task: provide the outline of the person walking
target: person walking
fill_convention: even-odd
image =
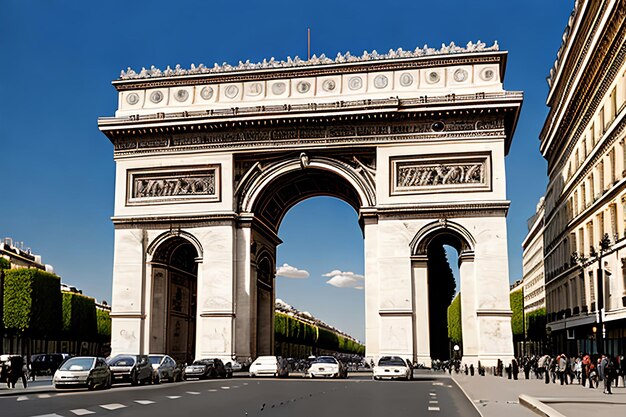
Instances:
[[[604,394],[612,394],[612,382],[616,374],[616,370],[615,363],[611,357],[605,357],[604,359],[606,362],[604,368]]]
[[[562,384],[568,385],[567,367],[567,358],[565,354],[561,354],[558,358],[558,362],[557,367],[558,365],[557,373],[560,381],[560,385],[564,385]]]
[[[582,379],[582,386],[586,386],[586,382],[588,378],[589,374],[589,366],[591,363],[590,355],[586,354],[582,357],[581,373]]]
[[[574,374],[578,384],[581,384],[582,368],[582,359],[579,357],[577,357],[574,364]]]
[[[606,367],[608,363],[608,359],[607,358],[603,353],[600,359],[599,357],[598,373],[599,381],[602,381],[604,385],[604,389],[602,393],[607,394],[606,383],[607,379],[606,378]]]
[[[513,379],[516,380],[518,379],[519,370],[519,366],[518,362],[516,358],[513,358],[512,361],[511,367],[512,369]]]

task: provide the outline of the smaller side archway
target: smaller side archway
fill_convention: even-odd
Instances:
[[[414,286],[415,312],[415,328],[416,340],[414,347],[418,361],[422,363],[431,363],[433,359],[455,358],[455,354],[449,350],[447,335],[447,309],[454,297],[454,281],[444,253],[444,245],[452,247],[457,251],[460,292],[462,340],[461,347],[462,359],[466,362],[474,363],[478,361],[479,346],[476,313],[476,289],[474,259],[475,240],[470,232],[460,224],[443,219],[426,224],[415,236],[411,243],[412,263]]]
[[[149,351],[156,353],[165,353],[177,360],[191,362],[195,355],[197,289],[199,252],[196,238],[189,239],[186,233],[172,233],[168,232],[157,237],[148,248],[148,254],[152,256],[148,262],[150,267],[152,284],[151,297],[148,301],[150,308],[150,330]]]

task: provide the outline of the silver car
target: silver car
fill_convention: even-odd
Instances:
[[[87,387],[90,391],[97,387],[110,388],[112,383],[111,374],[108,366],[104,358],[90,357],[75,357],[68,359],[62,363],[55,373],[53,379],[53,383],[56,389],[66,388]]]
[[[182,379],[182,374],[181,370],[177,365],[173,358],[168,355],[160,354],[149,354],[149,361],[154,371],[154,377],[153,382],[157,384],[163,381],[174,382]]]

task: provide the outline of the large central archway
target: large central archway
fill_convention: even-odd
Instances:
[[[362,173],[363,168],[359,160],[353,160],[352,164],[342,160],[321,155],[309,155],[305,153],[295,153],[276,163],[269,163],[261,169],[258,165],[253,166],[245,175],[241,189],[240,201],[242,211],[247,212],[254,216],[255,221],[251,223],[251,262],[253,279],[256,284],[252,303],[256,305],[256,314],[253,318],[257,325],[251,327],[255,332],[250,348],[252,357],[272,353],[274,345],[274,330],[273,326],[275,293],[276,247],[281,242],[278,236],[278,232],[282,219],[289,210],[298,203],[313,197],[326,196],[338,198],[353,207],[358,214],[362,208],[374,204],[374,193],[367,181],[371,178]]]

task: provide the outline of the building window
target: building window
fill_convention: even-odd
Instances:
[[[610,219],[611,225],[611,234],[612,238],[616,241],[618,240],[617,219],[617,208],[616,203],[611,203],[609,206]]]
[[[610,186],[611,186],[615,183],[616,179],[616,174],[615,153],[615,148],[612,148],[609,153],[609,159],[610,169],[609,173],[610,179]]]
[[[598,227],[599,239],[597,240],[601,240],[605,233],[605,231],[604,212],[600,212],[596,217],[597,217]]]
[[[594,244],[595,239],[594,237],[594,233],[593,222],[591,221],[587,223],[587,234],[589,246],[588,250],[592,249],[591,248]]]
[[[594,176],[593,172],[592,172],[589,178],[590,194],[590,201],[594,201],[596,197],[595,191],[594,180]]]
[[[589,281],[589,287],[590,301],[591,303],[595,303],[595,290],[594,275],[593,271],[589,271],[588,273]]]
[[[584,181],[581,186],[581,211],[585,210],[586,208],[587,203],[586,196],[586,185]]]
[[[598,165],[598,172],[599,176],[598,181],[598,186],[599,194],[602,195],[604,191],[605,187],[604,165],[604,161],[600,161]]]

